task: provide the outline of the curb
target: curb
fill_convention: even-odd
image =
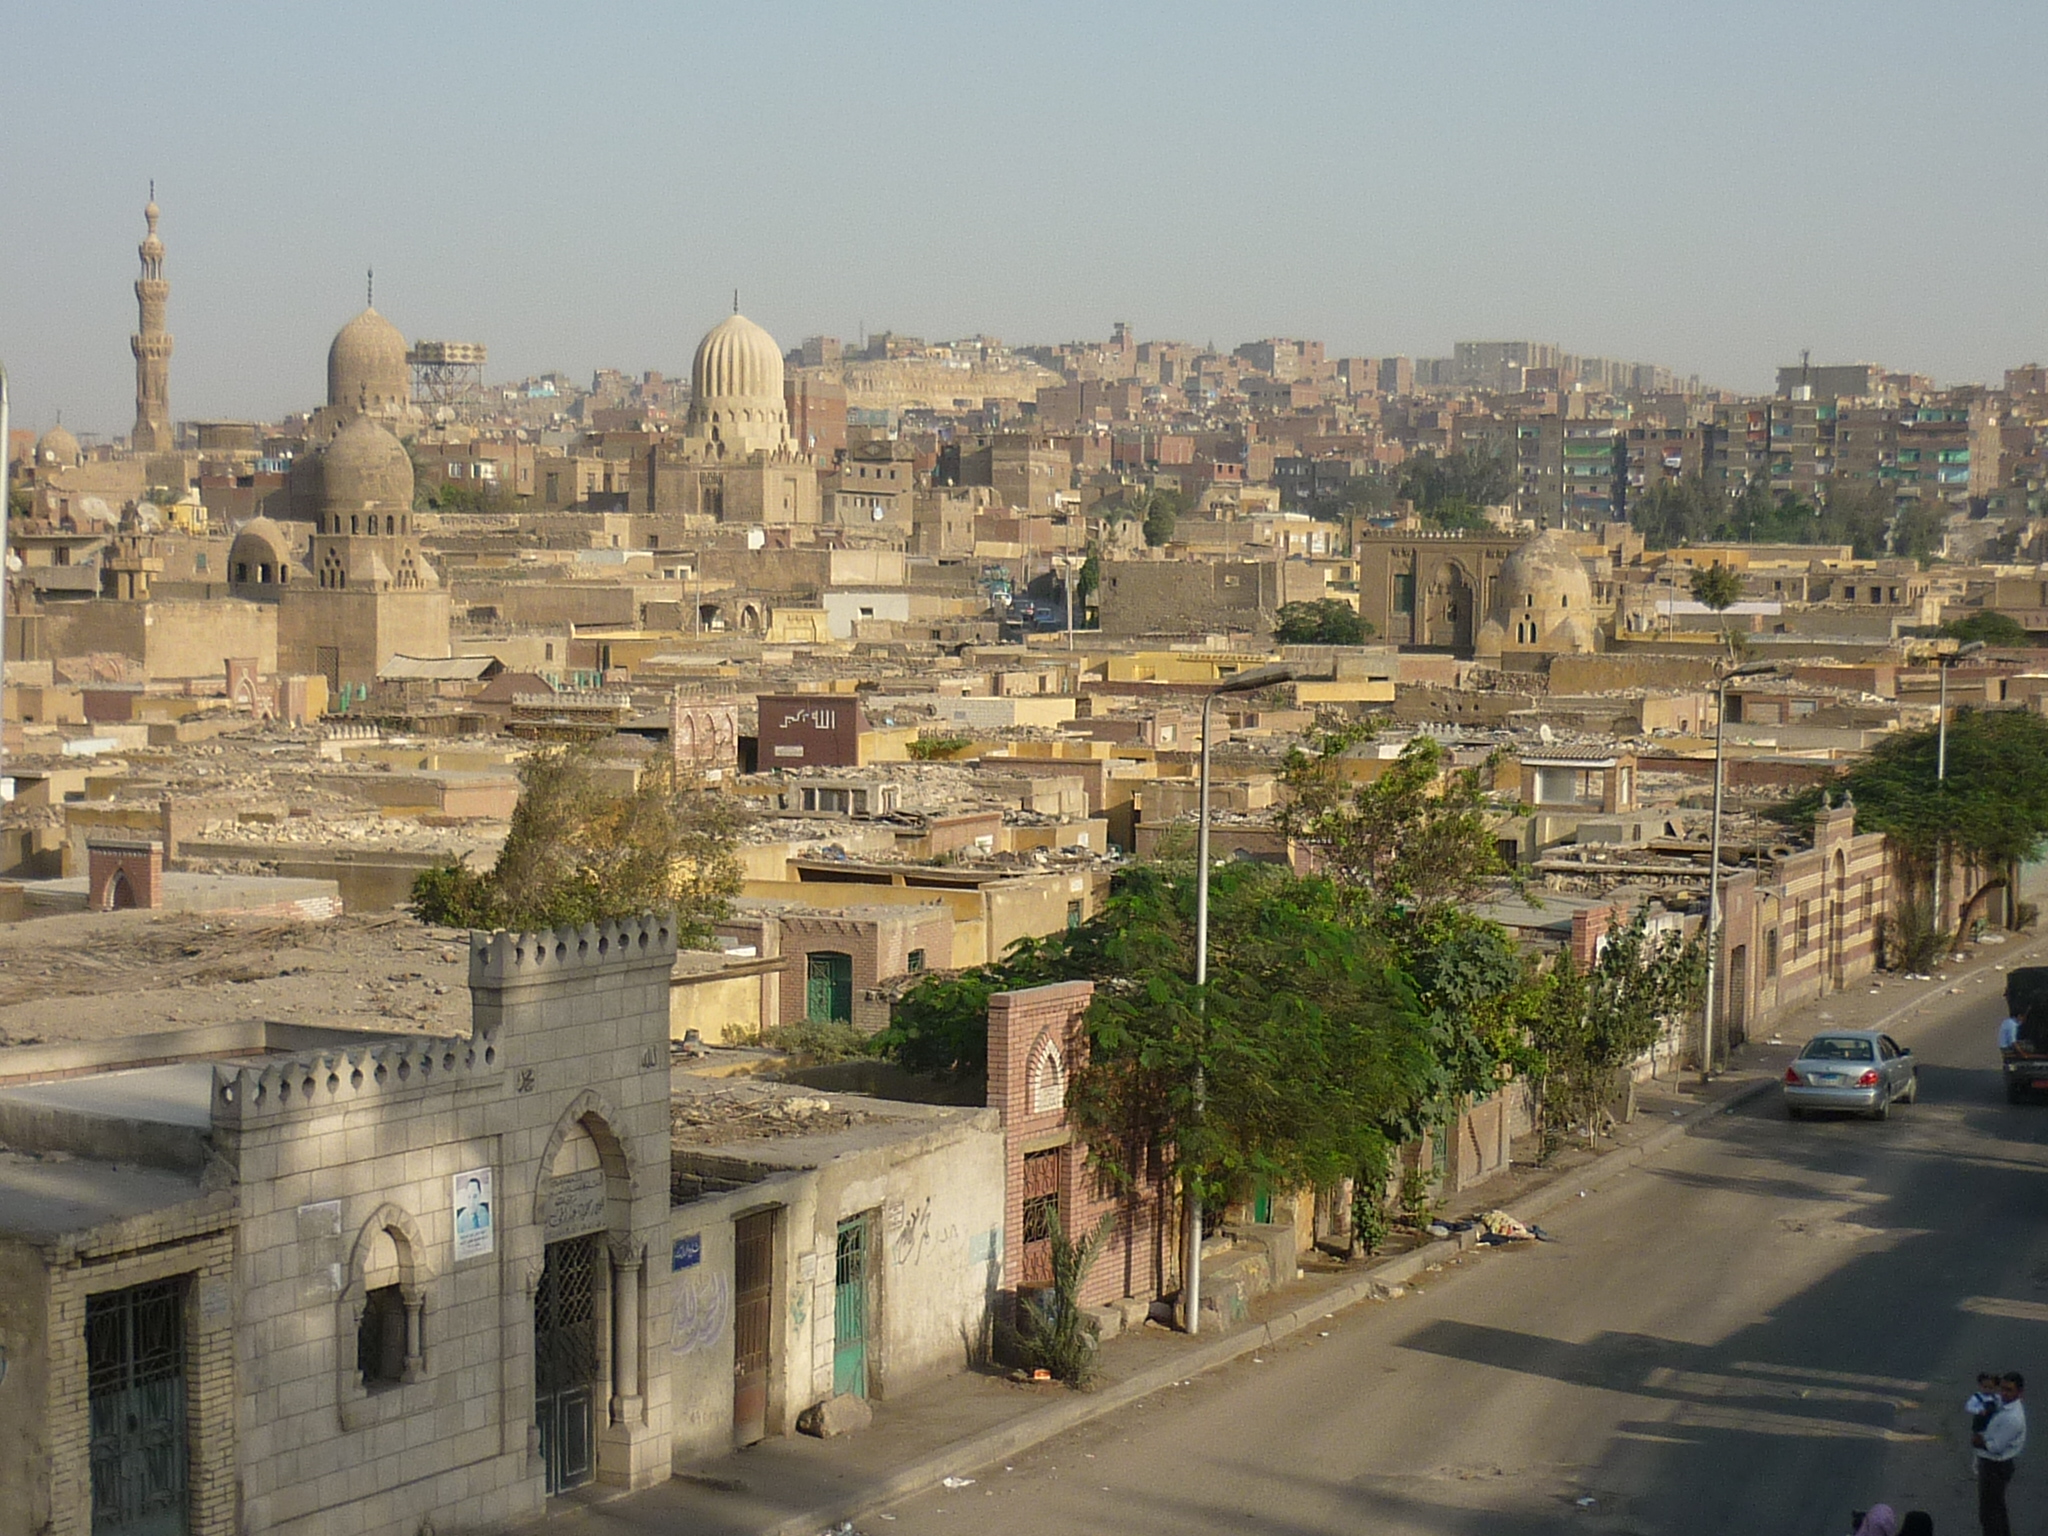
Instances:
[[[986,1467],[1193,1376],[1259,1351],[1407,1280],[1428,1267],[1477,1246],[1476,1231],[1436,1240],[1378,1263],[1290,1311],[1239,1332],[1213,1339],[1104,1389],[1041,1408],[905,1466],[852,1502],[787,1517],[761,1531],[758,1536],[812,1536],[938,1486],[943,1477]],[[1696,1106],[1634,1144],[1611,1150],[1574,1171],[1559,1173],[1511,1204],[1509,1213],[1527,1222],[1601,1187],[1620,1174],[1655,1157],[1717,1115],[1730,1112],[1774,1090],[1779,1080],[1772,1074]],[[1905,1001],[1865,1027],[1886,1030],[1922,1006],[1949,993],[1931,989]],[[2045,937],[2015,948],[2002,967],[2048,943]]]
[[[1270,1346],[1413,1277],[1428,1266],[1477,1246],[1475,1232],[1433,1241],[1378,1263],[1290,1311],[1238,1332],[1200,1343],[1171,1360],[1151,1366],[1116,1384],[1039,1409],[905,1466],[849,1503],[791,1516],[763,1529],[758,1536],[812,1536],[938,1486],[943,1477],[988,1466],[1182,1381]],[[1592,1190],[1690,1134],[1698,1124],[1776,1087],[1776,1077],[1766,1077],[1725,1097],[1702,1104],[1631,1146],[1612,1150],[1574,1171],[1558,1174],[1514,1203],[1511,1213],[1526,1220],[1565,1203],[1578,1189]]]

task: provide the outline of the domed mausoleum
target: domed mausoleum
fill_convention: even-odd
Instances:
[[[1511,554],[1494,577],[1490,611],[1476,638],[1475,652],[1481,659],[1517,654],[1589,653],[1598,647],[1593,587],[1571,534],[1553,528],[1537,535]]]

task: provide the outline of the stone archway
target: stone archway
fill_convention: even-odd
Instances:
[[[1421,598],[1421,644],[1433,648],[1447,649],[1460,654],[1470,654],[1473,648],[1476,625],[1477,590],[1470,576],[1457,560],[1440,561],[1430,574]]]
[[[641,1296],[645,1254],[632,1229],[633,1171],[629,1150],[614,1129],[618,1114],[600,1095],[586,1090],[561,1115],[535,1167],[535,1218],[541,1232],[542,1262],[534,1291],[534,1414],[548,1493],[564,1492],[601,1474],[612,1480],[623,1470],[608,1459],[616,1454],[617,1434],[640,1427],[646,1410],[638,1376],[644,1341]]]

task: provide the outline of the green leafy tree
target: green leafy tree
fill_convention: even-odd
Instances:
[[[1916,559],[1924,568],[1939,557],[1945,545],[1949,508],[1939,503],[1915,502],[1899,511],[1892,535],[1895,553],[1902,557]]]
[[[1285,645],[1359,645],[1377,633],[1376,628],[1363,618],[1348,604],[1334,597],[1315,601],[1283,604],[1277,612],[1274,633],[1275,642]]]
[[[1694,568],[1691,575],[1691,590],[1694,598],[1715,613],[1720,622],[1724,642],[1733,654],[1736,645],[1725,621],[1725,610],[1740,599],[1742,588],[1741,581],[1734,571],[1718,563]]]
[[[1675,481],[1659,481],[1629,506],[1629,521],[1643,537],[1646,549],[1662,550],[1721,537],[1729,511],[1727,499],[1710,487],[1704,479],[1694,474]]]
[[[636,787],[626,792],[613,788],[588,747],[549,747],[530,754],[520,765],[521,790],[504,844],[492,869],[482,875],[452,861],[426,870],[415,881],[412,910],[423,921],[449,926],[538,929],[667,913],[682,944],[702,942],[740,884],[735,850],[738,817],[732,801],[679,779],[670,757],[660,753],[642,767]]]
[[[1395,908],[1408,911],[1469,903],[1513,873],[1500,853],[1481,771],[1449,768],[1447,751],[1431,737],[1412,739],[1391,766],[1370,781],[1358,782],[1347,753],[1370,733],[1363,727],[1350,727],[1324,735],[1312,753],[1297,749],[1288,756],[1281,775],[1291,798],[1278,817],[1286,834],[1314,850],[1318,868],[1335,881],[1349,903],[1370,918]]]
[[[1716,562],[1707,566],[1695,567],[1692,572],[1690,585],[1693,598],[1717,614],[1722,613],[1740,599],[1742,590],[1741,578],[1731,569]]]
[[[1538,992],[1528,1016],[1543,1145],[1547,1156],[1577,1127],[1591,1131],[1596,1115],[1622,1089],[1624,1070],[1655,1043],[1666,1027],[1697,1007],[1704,986],[1705,946],[1698,938],[1688,941],[1678,932],[1654,933],[1649,930],[1647,909],[1639,909],[1628,923],[1610,931],[1592,971],[1581,972],[1569,950],[1561,955]]]
[[[2034,643],[2032,635],[2016,620],[2001,611],[1986,609],[1946,623],[1942,627],[1943,633],[1965,643],[1980,641],[1988,646],[2010,648],[2031,647]]]
[[[1172,540],[1177,526],[1178,512],[1171,504],[1163,500],[1155,500],[1145,513],[1141,525],[1143,537],[1148,546],[1159,547],[1167,544]]]
[[[2010,884],[2019,865],[2035,859],[2048,835],[2048,720],[2025,711],[1965,709],[1949,722],[1946,782],[1937,780],[1938,733],[1933,727],[1891,735],[1827,786],[1812,789],[1780,806],[1779,815],[1789,823],[1809,826],[1828,795],[1845,791],[1852,796],[1860,828],[1885,833],[1910,901],[1931,888],[1933,873],[1945,850],[1985,873],[1959,913],[1958,930],[1966,932],[1992,891]]]
[[[1441,455],[1426,452],[1409,459],[1402,468],[1400,492],[1426,520],[1476,515],[1477,509],[1509,501],[1514,489],[1514,474],[1504,459],[1474,448]]]
[[[1097,989],[1086,1023],[1090,1053],[1073,1078],[1068,1101],[1106,1173],[1128,1181],[1154,1157],[1175,1160],[1211,1189],[1338,1183],[1376,1156],[1448,1089],[1447,1069],[1432,1055],[1432,1026],[1415,989],[1381,943],[1349,919],[1335,886],[1270,865],[1243,863],[1219,867],[1211,878],[1210,976],[1206,1010],[1193,982],[1195,880],[1186,864],[1142,864],[1123,870],[1103,911],[1076,930],[1017,946],[1001,964],[923,981],[900,998],[875,1046],[911,1070],[957,1076],[986,1072],[986,1010],[993,993],[1057,980],[1090,979]]]
[[[1199,1178],[1209,1192],[1242,1191],[1260,1180],[1273,1187],[1334,1185],[1382,1153],[1391,1135],[1417,1123],[1439,1076],[1410,985],[1379,947],[1347,917],[1330,881],[1298,878],[1273,865],[1237,864],[1217,870],[1211,880],[1211,966],[1205,1006],[1192,981],[1194,882],[1188,870],[1140,866],[1112,899],[1089,1021],[1090,1055],[1073,1079],[1069,1102],[1106,1172],[1126,1177],[1160,1157]]]

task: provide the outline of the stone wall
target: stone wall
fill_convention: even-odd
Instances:
[[[535,934],[473,935],[470,968],[475,1026],[470,1038],[383,1040],[215,1069],[215,1146],[237,1173],[243,1214],[238,1368],[245,1407],[241,1461],[246,1529],[310,1536],[339,1529],[413,1536],[423,1520],[465,1529],[539,1514],[543,1479],[534,1444],[533,1300],[548,1239],[582,1235],[556,1222],[559,1181],[597,1168],[602,1197],[591,1210],[603,1253],[598,1479],[634,1487],[667,1475],[668,1376],[648,1369],[647,1339],[667,1336],[667,1268],[645,1263],[651,1246],[665,1252],[668,1179],[668,981],[676,946],[666,925],[651,921]],[[375,1252],[394,1252],[413,1342],[402,1382],[370,1392],[356,1372],[355,1343]],[[489,1191],[488,1245],[457,1247],[456,1210],[472,1175]]]

